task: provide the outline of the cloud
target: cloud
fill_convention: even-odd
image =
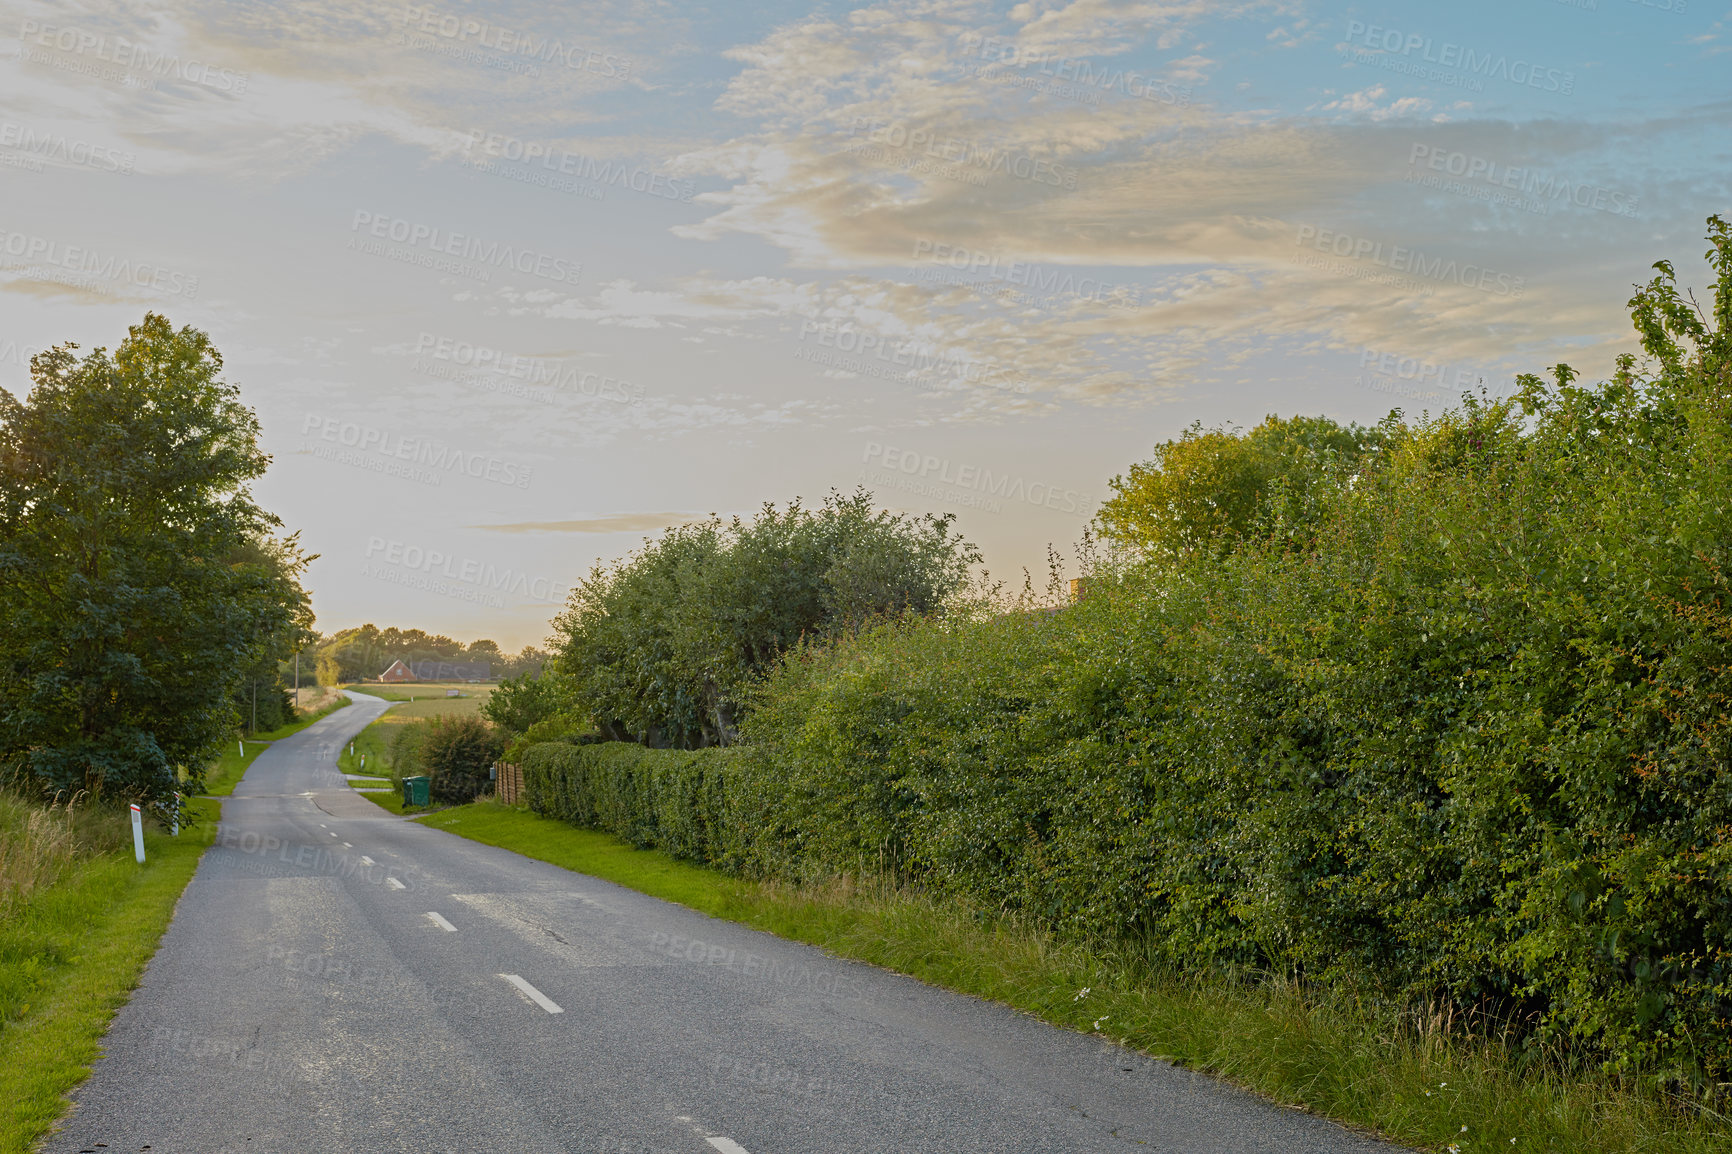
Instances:
[[[496,4],[483,16],[453,4],[359,6],[327,0],[240,5],[221,0],[172,0],[147,6],[123,0],[91,3],[72,15],[63,5],[27,0],[15,16],[42,28],[74,28],[104,47],[67,50],[25,43],[26,61],[0,71],[0,103],[42,115],[109,124],[138,156],[137,171],[156,174],[217,171],[239,177],[277,177],[307,169],[370,138],[387,137],[445,157],[461,149],[469,133],[509,120],[514,132],[558,142],[589,134],[610,119],[607,98],[632,90],[661,67],[668,42],[683,39],[685,20],[667,3],[585,5],[581,21],[530,4]],[[112,63],[117,42],[144,49],[130,65]]]
[[[1649,196],[1664,133],[1700,132],[1713,110],[1610,129],[1560,118],[1524,124],[1476,119],[1459,103],[1445,117],[1424,97],[1391,95],[1382,84],[1318,103],[1315,114],[1227,113],[1182,100],[1130,99],[1109,87],[1097,104],[1057,99],[980,74],[977,11],[965,5],[887,5],[787,26],[734,54],[746,66],[717,103],[751,125],[734,139],[686,155],[681,163],[729,184],[698,199],[716,211],[675,235],[711,242],[739,233],[779,247],[811,280],[789,279],[828,324],[926,345],[1005,375],[1035,380],[1052,396],[1109,403],[1157,401],[1178,389],[1231,379],[1256,352],[1397,348],[1439,359],[1512,355],[1565,343],[1603,361],[1629,336],[1619,303],[1629,279],[1651,260],[1644,231],[1557,200],[1507,209],[1484,190],[1425,181],[1410,159],[1417,143],[1547,175],[1548,186],[1611,182],[1627,200]],[[1136,289],[1114,308],[1020,308],[983,287],[933,288],[916,283],[915,247],[923,242],[1126,281]],[[1220,18],[1203,4],[1078,2],[1016,6],[1006,42],[1030,51],[1117,54],[1128,43]],[[1298,239],[1347,232],[1358,256],[1321,259]],[[998,411],[1026,403],[1023,395],[957,387],[956,395]],[[1387,254],[1418,252],[1438,275],[1396,276]],[[1283,45],[1310,35],[1308,25],[1283,9]],[[1196,50],[1167,66],[1170,77],[1208,64]]]
[[[1322,110],[1352,113],[1366,116],[1375,121],[1416,116],[1429,111],[1434,107],[1432,101],[1419,97],[1401,97],[1379,105],[1388,92],[1383,84],[1377,84],[1370,88],[1347,94],[1322,105]]]

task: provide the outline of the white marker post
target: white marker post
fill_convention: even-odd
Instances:
[[[145,861],[145,854],[143,837],[141,811],[139,805],[134,802],[130,807],[132,829],[136,861],[142,865]]]
[[[178,837],[179,831],[179,809],[181,800],[181,796],[177,792],[174,796],[174,807],[173,811],[171,835]]]

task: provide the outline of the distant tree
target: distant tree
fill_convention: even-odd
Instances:
[[[323,669],[327,658],[336,672],[336,684],[377,677],[395,661],[401,660],[412,667],[418,662],[429,661],[444,663],[487,662],[496,675],[509,661],[493,640],[481,639],[466,645],[442,634],[429,634],[419,629],[380,628],[370,623],[362,626],[343,630],[318,642],[317,651]]]
[[[709,521],[674,528],[621,563],[597,567],[575,587],[564,613],[554,621],[561,635],[554,667],[569,678],[575,702],[603,735],[658,746],[696,747],[732,741],[749,686],[784,652],[802,640],[835,637],[880,617],[939,613],[951,604],[980,555],[951,531],[951,516],[912,517],[876,509],[864,490],[846,497],[834,493],[816,510],[794,502],[782,510],[767,504],[753,520]]]
[[[479,639],[470,643],[461,654],[460,661],[467,663],[488,663],[495,672],[505,666],[508,660],[496,642],[489,639]]]
[[[235,730],[235,695],[246,675],[308,620],[299,578],[306,561],[290,542],[271,543],[279,521],[256,504],[247,485],[267,468],[256,417],[220,375],[223,361],[205,334],[149,313],[111,354],[99,347],[79,360],[69,343],[32,358],[33,392],[23,401],[0,389],[0,759],[46,791],[86,789],[164,806],[177,790],[176,768],[190,772],[189,791],[198,790],[200,770]]]
[[[526,674],[539,675],[549,659],[548,655],[541,650],[532,646],[526,646],[517,654],[507,659],[503,667],[499,672],[502,677],[520,677]]]

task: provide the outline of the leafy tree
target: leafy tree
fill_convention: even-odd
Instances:
[[[489,639],[479,639],[470,643],[462,652],[460,661],[471,663],[487,662],[495,671],[504,666],[508,660],[496,642]]]
[[[573,686],[569,677],[552,670],[538,676],[528,673],[503,680],[480,708],[481,714],[503,731],[514,736],[526,732],[531,726],[569,710],[573,704]]]
[[[671,529],[660,539],[612,567],[598,565],[576,588],[555,626],[562,636],[554,667],[569,678],[577,705],[603,734],[656,746],[700,747],[732,741],[750,684],[784,652],[804,639],[836,637],[882,616],[937,614],[954,601],[979,553],[950,530],[951,517],[911,517],[874,509],[868,492],[845,497],[833,493],[815,511],[793,501],[784,511],[767,504],[752,521],[716,519]]]
[[[1115,494],[1104,503],[1098,517],[1103,536],[1152,558],[1173,560],[1195,552],[1227,548],[1261,522],[1277,518],[1299,528],[1312,522],[1318,487],[1348,476],[1381,445],[1383,431],[1355,425],[1343,426],[1325,417],[1270,417],[1246,434],[1204,429],[1199,422],[1159,447],[1150,461],[1133,465],[1128,477],[1116,475],[1109,484]]]
[[[311,626],[314,617],[306,594],[299,585],[298,576],[315,557],[301,554],[297,534],[282,540],[265,539],[246,543],[230,555],[230,563],[252,565],[275,572],[295,594],[293,619],[269,639],[260,657],[245,672],[234,693],[234,704],[244,727],[259,732],[269,732],[294,720],[295,711],[290,689],[292,678],[290,662],[296,652],[318,638]]]
[[[254,503],[248,486],[269,464],[257,443],[258,423],[233,386],[219,380],[223,360],[205,334],[149,313],[111,354],[99,347],[79,360],[69,343],[32,358],[33,390],[25,401],[0,390],[0,759],[47,791],[84,789],[166,806],[178,788],[197,791],[202,767],[234,730],[236,691],[248,670],[272,655],[274,645],[306,622],[306,601],[298,582],[306,561],[290,542],[270,543],[280,521]],[[177,767],[191,775],[184,788],[176,784]]]

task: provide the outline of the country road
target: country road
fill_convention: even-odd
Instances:
[[[509,1151],[519,1154],[807,1154],[953,1152],[1056,1154],[1126,1150],[1300,1154],[1395,1150],[1304,1114],[1275,1107],[1206,1079],[1014,1012],[734,925],[600,881],[392,817],[348,790],[333,763],[338,747],[384,711],[385,702],[356,694],[355,703],[260,754],[224,808],[225,818],[137,992],[111,1025],[101,1060],[48,1151],[252,1152]]]

